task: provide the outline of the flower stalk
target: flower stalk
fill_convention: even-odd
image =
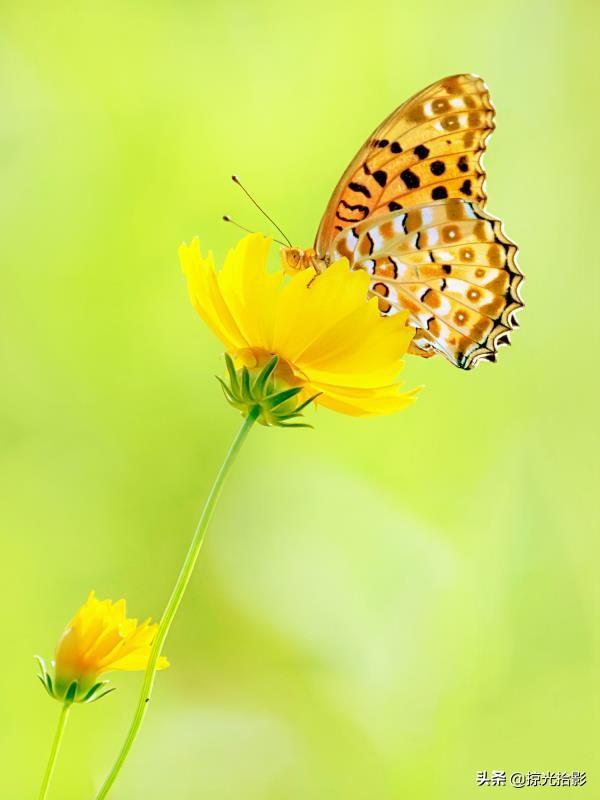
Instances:
[[[52,745],[50,754],[39,795],[39,800],[46,800],[51,780],[54,772],[64,733],[72,705],[72,700],[66,700],[62,705],[56,730]]]
[[[108,794],[122,768],[137,737],[152,695],[157,668],[163,646],[192,575],[215,507],[232,464],[260,413],[260,406],[254,405],[248,409],[247,415],[232,444],[218,473],[205,504],[181,569],[163,613],[152,647],[146,668],[137,706],[127,736],[114,764],[97,795],[95,800],[103,800]]]

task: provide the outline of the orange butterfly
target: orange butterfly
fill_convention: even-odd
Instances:
[[[524,306],[518,292],[523,276],[516,264],[517,246],[503,234],[501,221],[485,212],[485,173],[481,162],[487,139],[494,128],[494,110],[485,82],[475,75],[461,74],[436,82],[396,109],[374,132],[354,158],[334,190],[318,230],[313,249],[282,248],[283,265],[291,272],[313,266],[319,273],[337,258],[347,257],[352,268],[366,270],[372,277],[370,292],[378,297],[380,312],[385,315],[408,309],[408,324],[417,328],[410,351],[426,358],[439,353],[461,369],[471,369],[482,359],[495,361],[498,346],[510,343],[509,333],[517,324],[514,313]]]

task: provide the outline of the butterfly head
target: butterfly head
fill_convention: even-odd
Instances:
[[[314,248],[309,248],[305,249],[292,247],[282,247],[280,251],[284,270],[288,275],[293,275],[308,268],[313,267],[318,273],[323,271],[326,265],[324,261],[318,257]]]

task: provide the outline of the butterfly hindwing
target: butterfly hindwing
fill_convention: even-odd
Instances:
[[[338,234],[332,245],[332,258],[347,257],[353,268],[366,270],[372,277],[370,291],[378,297],[382,314],[391,314],[404,309],[409,310],[409,324],[417,328],[412,350],[425,357],[439,352],[457,366],[468,370],[484,358],[493,360],[499,345],[509,343],[509,332],[517,325],[514,315],[522,306],[519,291],[522,275],[515,262],[517,246],[503,233],[501,221],[488,214],[478,204],[458,199],[430,203],[402,211],[391,212],[347,228]]]
[[[342,177],[331,198],[317,234],[315,246],[317,253],[324,256],[328,253],[334,238],[343,229],[379,215],[445,198],[460,198],[472,200],[483,206],[486,198],[484,185],[485,175],[481,159],[488,138],[494,127],[494,109],[485,83],[477,75],[461,74],[438,81],[412,98],[397,109],[380,125],[363,146]]]

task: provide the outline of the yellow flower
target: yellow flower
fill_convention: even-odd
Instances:
[[[56,647],[54,666],[55,677],[53,683],[42,660],[38,658],[42,671],[41,680],[51,695],[61,700],[68,699],[77,702],[89,702],[103,695],[98,693],[106,685],[107,681],[97,682],[98,676],[112,670],[131,671],[144,670],[147,664],[153,640],[158,626],[150,623],[149,619],[139,625],[136,619],[127,618],[125,601],[98,600],[92,591],[87,600],[66,627]],[[165,658],[160,658],[158,666],[159,670],[170,666]]]
[[[403,365],[402,359],[415,331],[406,326],[406,313],[382,319],[375,298],[367,300],[369,277],[364,271],[350,271],[347,259],[340,259],[318,276],[311,267],[288,279],[281,272],[267,273],[266,264],[271,240],[258,233],[244,238],[229,252],[222,271],[216,272],[212,253],[202,256],[197,237],[190,245],[182,244],[178,252],[194,307],[221,341],[237,365],[257,373],[271,363],[274,367],[274,392],[288,386],[296,391],[292,406],[305,403],[315,396],[316,403],[342,413],[357,416],[388,414],[402,409],[414,400],[415,392],[402,393],[396,379]],[[264,412],[258,419],[265,424],[278,424]],[[244,393],[242,387],[234,400],[240,400]]]

